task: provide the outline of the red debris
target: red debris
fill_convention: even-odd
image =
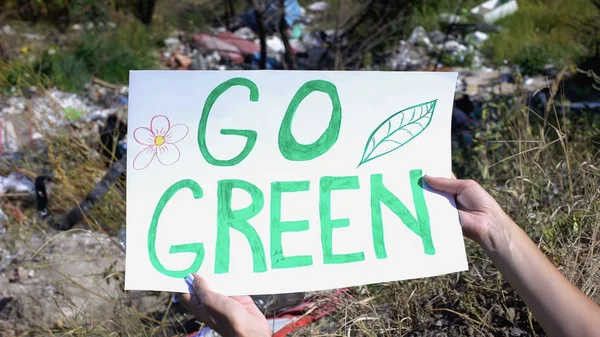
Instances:
[[[244,63],[244,58],[239,49],[235,46],[222,40],[217,37],[212,36],[205,34],[196,34],[193,38],[193,42],[198,48],[202,49],[207,52],[217,51],[222,58],[231,60],[231,62],[236,63]]]
[[[239,37],[232,32],[226,31],[218,34],[218,38],[229,44],[233,45],[239,50],[242,55],[251,55],[256,52],[260,52],[260,47],[252,41],[246,40]]]

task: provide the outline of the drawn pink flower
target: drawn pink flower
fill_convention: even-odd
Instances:
[[[135,129],[133,134],[135,141],[146,147],[134,158],[133,165],[134,169],[141,170],[147,167],[153,160],[156,157],[161,164],[167,166],[172,165],[178,161],[180,157],[180,153],[179,149],[175,144],[187,136],[189,130],[187,126],[183,124],[179,124],[171,125],[169,120],[166,116],[158,115],[152,118],[149,128],[145,127],[139,127]]]

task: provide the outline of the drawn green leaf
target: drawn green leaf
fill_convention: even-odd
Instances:
[[[432,119],[437,99],[431,101],[416,105],[402,110],[394,114],[384,121],[372,132],[367,141],[365,147],[359,166],[398,149],[422,133],[429,125]]]

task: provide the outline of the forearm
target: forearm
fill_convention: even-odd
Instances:
[[[494,244],[483,245],[486,252],[496,266],[529,307],[546,332],[551,336],[588,336],[597,335],[600,330],[600,310],[598,306],[564,277],[552,264],[520,228],[508,216],[501,218],[502,224],[496,228],[503,228],[495,233],[490,233],[490,241]]]

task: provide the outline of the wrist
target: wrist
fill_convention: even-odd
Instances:
[[[490,217],[487,227],[487,234],[480,239],[480,244],[488,256],[500,255],[509,251],[513,241],[514,231],[518,227],[507,214],[501,211],[499,213]]]

